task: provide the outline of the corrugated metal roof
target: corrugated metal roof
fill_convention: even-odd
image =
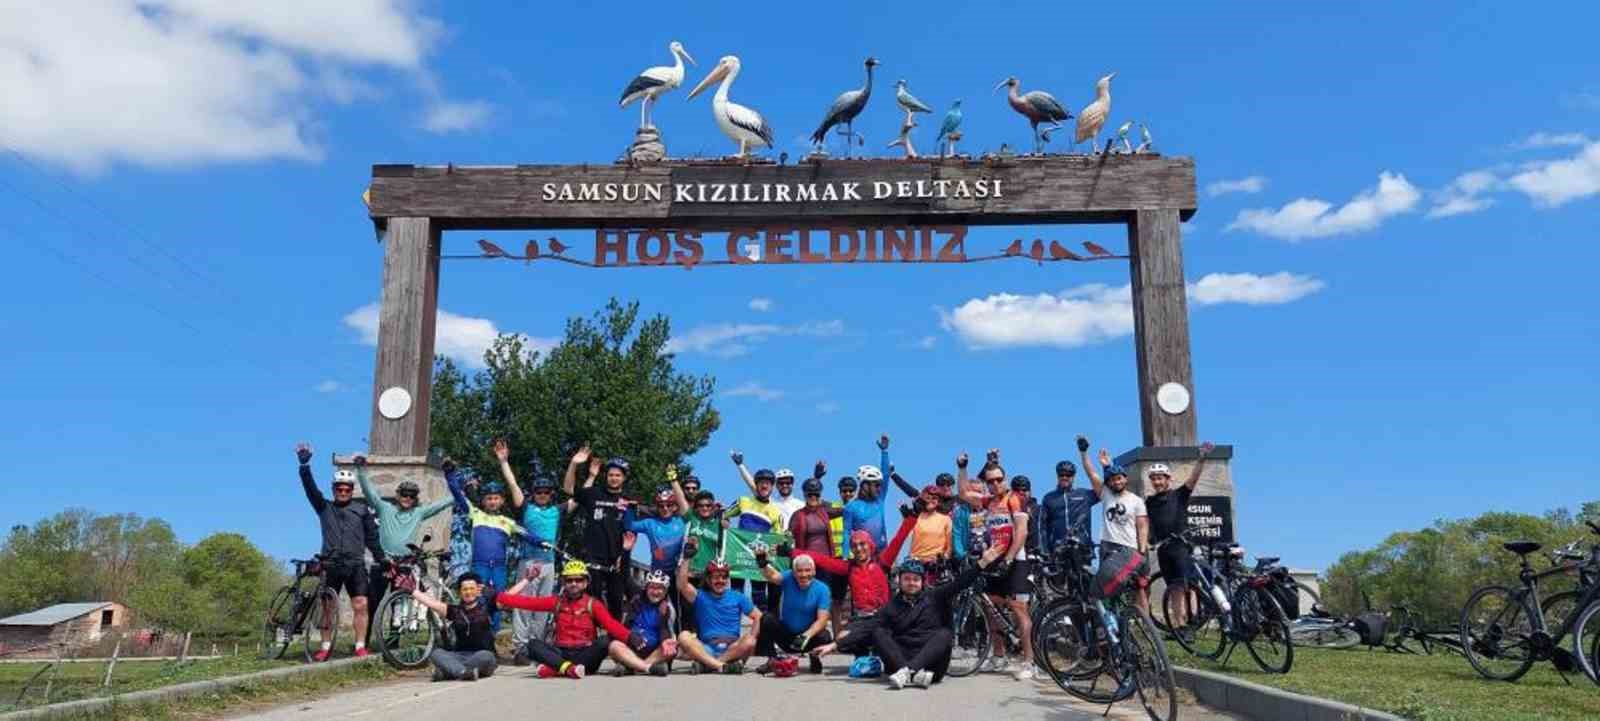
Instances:
[[[0,620],[0,626],[51,626],[77,618],[111,605],[111,602],[86,602],[84,603],[68,603],[58,604]]]

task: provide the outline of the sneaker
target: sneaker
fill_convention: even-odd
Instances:
[[[818,675],[823,673],[824,666],[820,656],[811,654],[809,662],[809,670],[811,674]]]
[[[741,675],[744,671],[744,664],[739,661],[734,661],[723,664],[722,673],[729,675]]]
[[[934,679],[934,672],[927,670],[921,670],[912,675],[911,683],[918,687],[925,689],[930,688]]]
[[[477,668],[468,668],[466,672],[462,675],[462,680],[472,682],[479,680],[479,672]]]
[[[513,662],[514,666],[527,666],[532,663],[531,658],[527,655],[526,651],[519,651],[514,655]]]
[[[1002,657],[991,657],[986,660],[980,670],[981,672],[992,673],[1004,673],[1009,671],[1009,660]]]
[[[329,660],[331,653],[331,649],[321,649],[313,657],[313,662],[325,662]]]
[[[356,647],[354,651],[354,657],[359,658],[364,658],[369,656],[369,652],[366,647],[362,646],[363,647]]]
[[[888,682],[895,690],[903,689],[910,681],[911,676],[909,668],[902,668],[888,676]]]
[[[654,676],[665,677],[670,674],[670,665],[665,662],[659,662],[649,667],[649,673]]]
[[[580,680],[586,675],[586,668],[584,665],[574,663],[568,666],[565,675],[569,678]]]
[[[630,674],[630,670],[619,664],[611,669],[611,675],[616,678],[620,678]]]
[[[768,675],[772,670],[772,662],[769,658],[769,660],[756,668],[755,671],[758,675]]]
[[[1036,674],[1034,666],[1029,664],[1019,666],[1012,674],[1015,680],[1020,681],[1032,681],[1036,679]]]
[[[447,680],[449,678],[441,668],[435,668],[433,672],[431,680],[434,682],[439,682]]]
[[[541,679],[547,679],[556,677],[559,673],[555,669],[548,665],[544,664],[538,664],[536,671],[536,676]]]

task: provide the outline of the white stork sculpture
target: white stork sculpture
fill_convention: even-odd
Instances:
[[[714,117],[723,133],[739,145],[738,158],[747,158],[750,147],[773,147],[772,130],[763,117],[756,111],[728,100],[728,89],[740,71],[739,57],[730,55],[722,57],[716,67],[688,94],[687,99],[692,99],[715,82],[721,81],[712,103]]]
[[[619,104],[619,108],[625,107],[636,100],[642,100],[640,128],[653,128],[648,115],[650,109],[660,96],[680,86],[685,78],[684,60],[695,63],[679,41],[672,41],[668,47],[674,58],[674,64],[670,66],[659,66],[648,68],[633,79],[623,91]]]

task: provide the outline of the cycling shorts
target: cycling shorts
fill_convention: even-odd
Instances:
[[[1009,597],[1019,600],[1027,600],[1033,591],[1033,582],[1031,578],[1032,560],[1019,560],[1010,564],[1009,570],[999,575],[985,577],[985,592],[990,595]]]
[[[337,593],[342,589],[353,599],[367,596],[369,588],[369,570],[360,562],[353,563],[324,563],[324,569],[327,587]]]
[[[1187,579],[1192,575],[1192,562],[1188,549],[1182,544],[1169,542],[1159,548],[1157,554],[1160,576],[1170,587],[1187,583]]]

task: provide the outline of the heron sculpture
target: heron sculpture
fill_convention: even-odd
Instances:
[[[1091,154],[1098,143],[1098,135],[1108,116],[1111,106],[1110,84],[1116,73],[1114,72],[1097,80],[1095,100],[1083,108],[1077,119],[1074,147],[1086,140],[1091,140]]]
[[[755,110],[728,100],[728,89],[740,71],[739,57],[730,55],[722,57],[716,67],[688,94],[687,99],[692,99],[715,82],[721,81],[713,99],[713,115],[723,133],[739,145],[738,157],[745,160],[751,147],[773,147],[772,130],[763,117]]]
[[[956,99],[944,117],[936,142],[945,142],[943,155],[948,156],[955,154],[955,143],[960,134],[959,130],[963,116],[961,108],[962,100]]]
[[[1061,122],[1073,117],[1052,95],[1043,91],[1032,91],[1024,94],[1019,91],[1020,83],[1016,77],[1012,76],[996,85],[995,90],[1008,85],[1008,102],[1014,110],[1028,119],[1034,134],[1035,154],[1041,154],[1049,133],[1059,128]],[[1040,123],[1046,123],[1050,126],[1042,133],[1039,128]]]
[[[684,60],[688,60],[692,65],[696,63],[679,41],[672,41],[669,46],[669,52],[674,56],[674,64],[670,66],[657,66],[646,69],[633,79],[623,91],[619,104],[620,109],[637,100],[641,100],[641,129],[654,127],[649,120],[649,111],[661,95],[682,85],[685,75]]]
[[[811,136],[812,142],[820,146],[824,143],[828,131],[836,125],[844,124],[845,128],[842,134],[846,137],[847,147],[847,157],[859,136],[853,132],[853,121],[862,111],[870,98],[873,75],[873,68],[881,64],[873,57],[869,57],[864,61],[866,77],[863,88],[847,91],[839,95],[830,107],[827,114],[818,128]]]

